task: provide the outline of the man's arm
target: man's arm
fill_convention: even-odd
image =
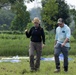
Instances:
[[[55,44],[53,45],[56,45],[58,39],[57,28],[56,31],[55,40]]]
[[[55,40],[55,44],[53,45],[56,45],[57,41],[58,40]]]
[[[62,46],[66,46],[65,45],[69,40],[71,36],[71,31],[69,27],[66,32],[66,38],[63,43]]]
[[[69,40],[67,37],[62,44],[62,47],[65,46],[65,45]]]

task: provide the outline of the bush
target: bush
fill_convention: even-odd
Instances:
[[[23,32],[19,31],[14,31],[16,30],[12,31],[0,31],[0,34],[23,34]]]
[[[73,36],[76,40],[76,30],[74,30],[73,35]]]

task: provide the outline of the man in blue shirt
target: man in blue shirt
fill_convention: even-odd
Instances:
[[[59,56],[62,51],[64,58],[64,71],[67,72],[68,70],[68,51],[70,47],[70,42],[69,44],[71,33],[70,28],[65,24],[62,18],[59,18],[58,21],[58,25],[59,25],[56,29],[56,35],[55,40],[55,44],[54,48],[55,48],[54,52],[55,62],[56,66],[56,70],[54,71],[55,73],[60,72],[60,65]]]

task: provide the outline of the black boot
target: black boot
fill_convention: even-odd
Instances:
[[[64,71],[67,72],[68,70],[68,66],[64,66]]]

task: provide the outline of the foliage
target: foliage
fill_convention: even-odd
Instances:
[[[13,13],[9,10],[0,9],[0,30],[5,30],[10,28],[11,21],[12,21],[15,15],[14,13]],[[5,25],[6,25],[6,26],[5,27]],[[4,27],[4,28],[3,29],[3,27]]]
[[[58,3],[57,5],[56,0],[48,0],[44,6],[43,8],[42,15],[42,19],[45,24],[46,29],[49,30],[53,29],[54,25],[56,25],[56,16],[54,15],[57,15],[58,11]]]
[[[30,30],[33,25],[33,23],[28,23],[26,29]]]
[[[26,11],[26,6],[23,5],[25,4],[18,2],[17,2],[15,6],[14,10],[16,14],[16,17],[15,15],[13,22],[12,20],[11,29],[14,30],[18,30],[23,31],[25,27],[26,27],[28,22],[30,22],[30,16],[28,11]]]
[[[27,23],[30,22],[30,15],[28,11],[26,11],[26,6],[24,5],[24,0],[6,0],[6,1],[5,0],[1,0],[0,4],[2,5],[2,7],[6,7],[7,8],[6,6],[10,6],[11,9],[12,9],[12,10],[16,14],[12,22],[12,24],[10,20],[11,20],[11,18],[6,18],[5,16],[2,16],[2,18],[3,18],[2,21],[8,22],[7,23],[10,22],[11,23],[11,27],[9,26],[12,30],[20,30],[20,31],[23,31],[25,26],[26,27]],[[3,22],[5,25],[6,23]],[[3,19],[5,19],[4,21]],[[7,5],[6,4],[7,4]],[[6,6],[5,5],[6,5]],[[6,13],[7,14],[7,13]],[[8,16],[8,15],[7,16]],[[11,16],[12,17],[12,16]],[[9,19],[9,20],[8,19]],[[7,24],[8,25],[8,24]]]
[[[16,30],[12,31],[4,30],[6,31],[2,30],[4,31],[0,31],[0,34],[23,34],[25,32],[17,31],[18,30],[14,31]]]
[[[41,8],[39,7],[35,8],[31,8],[33,9],[29,11],[31,20],[33,20],[34,17],[39,17],[40,20],[41,18]]]
[[[0,0],[0,8],[7,6],[11,5],[9,4],[14,5],[16,1],[17,2],[18,2],[22,3],[26,0]],[[35,0],[28,0],[32,2],[33,1]]]
[[[9,4],[8,1],[8,0],[0,0],[0,8],[4,7],[6,2],[7,6]]]
[[[60,18],[60,17],[64,19],[64,22],[68,24],[69,25],[71,21],[70,15],[69,12],[69,7],[65,2],[65,0],[49,0],[45,1],[47,0],[42,0],[43,11],[42,12],[42,19],[45,25],[46,25],[46,29],[48,30],[52,30],[55,26],[55,29],[57,27],[57,23],[56,23],[58,18]]]
[[[35,0],[30,0],[31,2]]]
[[[71,21],[69,11],[70,10],[68,5],[67,4],[66,2],[65,4],[65,0],[56,0],[56,1],[58,4],[58,10],[57,19],[61,17],[65,20],[63,21],[69,25]]]
[[[24,2],[24,0],[0,0],[0,8],[8,6],[11,4],[12,5],[16,2]]]
[[[75,9],[71,9],[70,12],[70,13],[73,17],[73,19],[75,23],[75,29],[76,27],[76,10]]]
[[[74,30],[73,35],[73,36],[76,40],[76,30]]]
[[[8,25],[4,24],[0,26],[0,30],[9,30],[9,29]]]

